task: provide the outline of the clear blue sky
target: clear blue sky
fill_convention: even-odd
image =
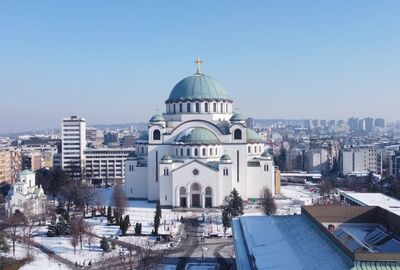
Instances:
[[[165,101],[175,83],[195,71],[193,60],[198,56],[204,60],[202,71],[218,79],[235,101],[235,105],[244,115],[259,118],[346,118],[350,116],[382,116],[390,120],[399,119],[400,81],[400,1],[214,1],[27,1],[0,1],[0,132],[30,130],[59,127],[62,117],[75,114],[85,117],[89,124],[147,121],[157,110],[163,111]]]

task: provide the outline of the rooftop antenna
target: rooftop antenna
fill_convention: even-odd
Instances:
[[[195,61],[194,61],[196,65],[196,74],[201,74],[201,65],[203,62],[198,56]]]

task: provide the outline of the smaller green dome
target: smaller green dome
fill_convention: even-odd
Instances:
[[[231,122],[237,122],[244,121],[244,119],[241,114],[237,113],[235,113],[235,115],[234,113],[230,119]]]
[[[163,116],[159,114],[155,114],[150,120],[150,122],[165,122],[165,120]]]
[[[225,154],[221,156],[220,160],[223,161],[231,161],[231,157],[229,155]]]
[[[262,143],[263,141],[261,137],[255,130],[248,128],[246,130],[246,142],[249,143]]]
[[[266,151],[264,151],[261,155],[261,157],[265,157],[269,158],[272,156]]]
[[[172,160],[172,158],[168,153],[164,155],[164,156],[160,159],[164,161],[168,160]]]
[[[218,138],[214,133],[207,129],[205,128],[198,127],[194,128],[190,128],[185,130],[178,135],[175,141],[175,142],[184,144],[195,145],[203,145],[216,144],[220,144],[220,142]]]
[[[23,169],[25,170],[21,171],[19,175],[30,175],[35,173],[33,172],[32,171],[28,169]]]

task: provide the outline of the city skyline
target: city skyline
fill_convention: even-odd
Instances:
[[[255,3],[250,6],[243,3],[207,2],[202,5],[175,2],[159,3],[156,9],[147,4],[125,2],[119,5],[113,5],[102,2],[96,4],[76,2],[45,3],[0,3],[0,31],[3,41],[0,46],[0,133],[58,128],[60,119],[70,115],[81,115],[92,124],[146,122],[153,113],[166,111],[163,104],[174,85],[182,78],[195,72],[194,59],[199,56],[203,61],[202,72],[217,79],[235,101],[234,105],[244,116],[259,119],[290,118],[297,119],[347,119],[352,116],[381,117],[391,121],[400,119],[395,109],[399,98],[400,77],[396,65],[400,59],[397,49],[400,43],[398,11],[400,4],[396,2],[353,2],[317,3],[308,1],[300,3]]]

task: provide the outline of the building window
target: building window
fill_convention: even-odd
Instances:
[[[220,110],[222,114],[223,112],[223,103],[220,104]]]
[[[130,192],[132,195],[133,190],[131,187]]]
[[[254,153],[257,153],[257,146],[254,146]]]
[[[234,134],[234,139],[237,140],[241,140],[242,138],[242,131],[239,129],[235,129]]]
[[[198,103],[196,103],[195,107],[196,105],[196,112],[200,112],[200,104]]]
[[[267,165],[264,165],[264,171],[267,171]]]
[[[224,168],[223,170],[223,174],[224,176],[228,176],[229,174],[229,172],[227,168]]]
[[[190,105],[192,104],[188,103],[187,104],[187,112],[191,112],[191,106]]]
[[[154,130],[153,133],[153,140],[160,140],[161,134],[159,130]]]
[[[218,155],[218,148],[216,148],[215,151],[215,155]]]
[[[168,168],[164,168],[164,175],[167,176],[169,175],[169,171]]]
[[[210,156],[212,156],[212,152],[213,152],[211,147],[209,150]]]
[[[176,104],[173,104],[173,112],[176,113]]]
[[[190,149],[187,149],[187,156],[190,156]]]
[[[213,112],[216,112],[217,110],[217,104],[215,103],[213,103]]]
[[[182,148],[180,152],[181,156],[183,156],[183,150]]]
[[[181,102],[179,105],[179,111],[182,112],[183,110],[183,106]]]
[[[252,147],[248,146],[248,153],[251,153],[251,148]]]
[[[208,112],[208,103],[203,104],[205,105],[205,112]]]
[[[198,151],[197,147],[194,151],[194,155],[197,156],[198,156]]]
[[[206,156],[206,149],[204,147],[202,150],[202,155],[205,156]]]
[[[167,201],[167,195],[165,195],[165,201]]]
[[[228,103],[226,103],[226,112],[230,111],[228,109]]]

